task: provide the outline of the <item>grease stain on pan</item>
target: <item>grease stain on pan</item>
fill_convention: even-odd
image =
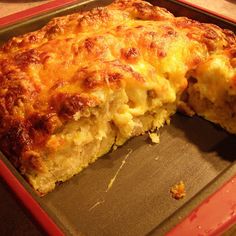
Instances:
[[[132,149],[129,149],[128,152],[124,158],[120,166],[113,177],[111,179],[108,185],[107,186],[107,190],[106,188],[105,193],[107,193],[112,187],[114,183],[120,172],[126,163],[127,160],[130,155],[133,151]],[[89,208],[89,212],[90,211],[102,204],[106,202],[105,201],[104,199],[97,201],[94,205]]]

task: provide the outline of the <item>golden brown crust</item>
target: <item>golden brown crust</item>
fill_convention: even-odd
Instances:
[[[155,80],[157,75],[163,77],[168,80],[178,96],[186,89],[188,72],[193,70],[211,54],[222,51],[230,57],[232,67],[236,68],[235,35],[230,31],[221,29],[214,25],[200,23],[184,17],[175,17],[165,9],[153,6],[146,2],[139,0],[118,0],[109,6],[54,19],[41,29],[37,31],[13,38],[0,47],[0,142],[1,150],[25,171],[28,167],[40,170],[42,161],[37,151],[44,147],[48,139],[69,121],[74,119],[74,114],[98,108],[104,104],[104,100],[95,93],[101,90],[106,91],[112,90],[116,91],[125,87],[147,87],[151,80]],[[148,91],[148,98],[154,98],[164,96],[159,92],[167,88],[161,87],[155,92],[151,87]],[[176,51],[177,60],[182,59],[181,63],[173,61],[170,54]],[[236,80],[235,75],[232,80]],[[175,63],[179,63],[177,67]]]

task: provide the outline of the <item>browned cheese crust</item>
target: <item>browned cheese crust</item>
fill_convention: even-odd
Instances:
[[[181,96],[188,86],[188,78],[197,77],[205,70],[204,62],[215,59],[215,55],[224,60],[229,71],[227,77],[233,95],[236,90],[236,57],[235,36],[231,31],[223,30],[213,24],[205,24],[183,17],[175,17],[165,9],[160,8],[139,0],[118,0],[107,7],[99,8],[53,19],[40,30],[13,38],[0,47],[0,147],[2,151],[15,165],[39,193],[44,194],[53,189],[56,182],[66,180],[99,156],[108,151],[113,144],[121,145],[124,141],[133,136],[138,135],[148,130],[161,127],[175,111]],[[95,131],[88,128],[94,138],[101,130],[107,130],[113,138],[105,148],[92,154],[93,158],[72,173],[62,177],[57,177],[53,170],[57,165],[55,160],[61,155],[69,158],[62,146],[68,145],[69,150],[75,141],[75,135],[69,142],[70,128],[71,124],[81,127],[88,124],[98,126],[100,130]],[[99,119],[106,117],[109,127],[100,126]],[[164,107],[167,112],[161,119],[159,110]],[[44,183],[51,178],[53,183],[49,187]],[[189,102],[189,94],[186,94],[184,102]],[[149,117],[152,121],[143,121],[143,117]],[[48,175],[39,181],[34,179]],[[101,134],[96,140],[103,139]],[[116,101],[119,94],[119,106]],[[191,110],[195,107],[192,101]],[[126,97],[121,99],[124,92]]]

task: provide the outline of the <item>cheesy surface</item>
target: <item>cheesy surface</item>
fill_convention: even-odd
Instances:
[[[53,19],[40,30],[13,38],[4,44],[0,50],[0,146],[2,151],[14,164],[28,180],[35,190],[42,195],[52,190],[58,182],[65,181],[102,155],[110,150],[113,145],[122,145],[127,139],[159,128],[169,121],[169,117],[175,113],[184,93],[192,90],[194,95],[198,93],[213,103],[219,101],[226,92],[235,97],[236,63],[235,35],[214,25],[200,23],[184,17],[175,17],[166,10],[140,0],[119,0],[108,6]],[[183,101],[196,111],[198,110],[190,96]],[[196,80],[194,84],[188,82],[193,76]]]

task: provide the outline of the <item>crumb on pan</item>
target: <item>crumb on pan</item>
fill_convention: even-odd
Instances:
[[[179,183],[171,187],[170,192],[172,194],[172,198],[176,199],[177,200],[184,198],[186,196],[185,185],[183,181],[180,181]]]
[[[151,140],[153,143],[158,143],[156,144],[160,143],[160,134],[159,134],[155,132],[151,132],[153,133],[149,132],[149,136]]]

